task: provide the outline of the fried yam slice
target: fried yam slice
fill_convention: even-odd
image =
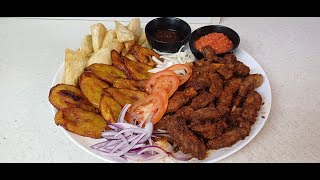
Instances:
[[[92,25],[90,28],[92,36],[92,44],[94,52],[96,52],[101,48],[102,44],[106,31],[106,27],[101,23],[97,23],[97,24]]]
[[[82,43],[80,50],[86,53],[87,56],[88,54],[88,56],[92,54],[94,52],[92,42],[92,35],[87,35],[83,38]]]
[[[49,100],[52,105],[59,110],[67,108],[77,107],[87,111],[96,112],[98,110],[94,108],[88,100],[78,88],[72,85],[62,84],[58,84],[50,89],[49,96]]]
[[[90,72],[97,76],[100,79],[107,82],[108,83],[112,84],[113,83],[115,79],[120,78],[127,78],[126,74],[121,70],[113,66],[108,65],[104,64],[93,64],[84,69],[86,72]]]
[[[109,123],[116,123],[119,115],[122,109],[121,105],[111,97],[107,95],[103,95],[100,101],[100,107],[99,107],[102,117]]]
[[[108,48],[104,48],[106,47],[100,49],[91,56],[87,63],[87,66],[89,66],[93,64],[99,63],[100,64],[112,65],[112,61],[111,58],[110,53],[112,49]]]
[[[152,56],[154,56],[159,59],[160,59],[160,55],[151,49],[146,48],[139,45],[134,45],[128,52],[129,54],[133,54],[139,62],[146,64],[148,64],[150,66],[155,67],[157,64],[152,60]]]
[[[131,104],[136,101],[140,99],[144,98],[148,95],[145,92],[133,90],[127,89],[112,88],[108,88],[104,90],[107,94],[108,94],[122,106],[123,106],[126,104]]]
[[[140,23],[140,18],[133,18],[129,23],[127,27],[133,34],[135,38],[135,39],[137,42],[140,37],[142,33],[141,22]]]
[[[55,121],[56,125],[61,126],[67,130],[76,134],[87,137],[95,138],[99,138],[103,137],[101,135],[104,130],[108,128],[106,122],[103,118],[103,117],[98,114],[92,112],[84,111],[83,109],[77,108],[67,108],[58,111],[55,116]]]
[[[125,42],[130,41],[135,39],[134,35],[127,27],[123,26],[120,22],[116,21],[115,22],[115,30],[114,30],[117,36],[117,38],[119,41],[120,42]]]
[[[102,45],[102,48],[106,48],[108,49],[115,50],[120,53],[124,48],[124,43],[118,41],[117,36],[115,32],[113,32],[115,31],[111,29],[106,32]]]
[[[65,84],[68,84],[77,86],[78,84],[78,79],[83,72],[89,59],[89,58],[86,53],[80,50],[76,50],[66,49],[65,54],[65,61],[64,70],[63,81],[61,81]]]
[[[152,74],[148,72],[148,71],[152,69],[152,67],[143,63],[135,62],[132,61],[126,58],[124,58],[125,65],[129,71],[132,78],[136,80],[144,80],[148,78],[148,77],[152,75]]]
[[[101,95],[103,94],[103,90],[104,88],[108,88],[109,86],[107,83],[97,78],[94,74],[88,72],[84,72],[79,79],[79,84],[80,88],[84,95],[95,108],[99,108],[100,98],[101,100]]]

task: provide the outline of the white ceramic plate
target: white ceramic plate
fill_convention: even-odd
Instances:
[[[187,162],[215,162],[227,157],[231,155],[239,150],[251,141],[258,133],[264,125],[268,117],[270,111],[271,105],[271,88],[267,77],[264,71],[257,61],[246,52],[242,49],[238,48],[235,54],[238,60],[242,62],[249,67],[251,68],[250,74],[257,73],[262,74],[264,78],[264,82],[260,87],[256,89],[261,95],[264,103],[261,108],[259,112],[258,118],[254,125],[252,125],[251,131],[249,135],[243,140],[238,141],[237,143],[230,147],[217,150],[209,152],[209,156],[205,159],[200,161],[194,158]],[[60,127],[67,137],[79,147],[90,154],[98,158],[108,162],[123,162],[116,159],[104,156],[98,152],[91,149],[90,146],[98,142],[101,142],[101,140],[94,139],[86,137],[83,137],[67,131],[64,128]],[[64,64],[62,64],[56,73],[52,83],[52,87],[62,82],[63,72],[64,68]],[[156,162],[175,162],[168,158],[166,159],[159,160]],[[57,109],[52,106],[52,111],[55,116]]]

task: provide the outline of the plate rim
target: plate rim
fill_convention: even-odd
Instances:
[[[256,131],[246,137],[242,140],[246,140],[240,145],[212,160],[205,161],[203,160],[199,160],[195,162],[202,163],[214,163],[226,158],[239,151],[254,139],[258,134],[264,126],[266,122],[267,121],[271,110],[272,102],[272,91],[269,79],[268,78],[266,73],[260,64],[247,52],[241,48],[237,48],[236,52],[237,51],[241,51],[255,61],[262,70],[265,76],[264,78],[264,82],[266,82],[270,90],[270,105],[268,111],[269,112],[263,116],[265,116],[264,121],[260,123],[262,124],[256,129]],[[106,162],[113,163],[122,163],[120,162],[119,162],[104,158],[87,149],[73,138],[70,134],[72,132],[66,131],[63,127],[59,126],[59,127],[68,138],[81,149],[95,157]],[[61,70],[62,71],[64,67],[64,61],[57,70],[51,83],[51,88],[56,85],[57,85],[56,80]],[[57,109],[51,104],[50,103],[53,116],[55,116]],[[232,148],[232,146],[230,147],[226,147],[228,148]]]

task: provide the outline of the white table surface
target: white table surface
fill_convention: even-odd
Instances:
[[[320,18],[223,18],[219,21],[223,25],[229,26],[238,32],[241,38],[240,46],[257,60],[266,72],[270,81],[272,90],[272,106],[270,115],[265,125],[258,135],[244,148],[220,162],[320,162],[320,25]],[[76,48],[80,47],[82,37],[89,32],[89,26],[94,23],[103,21],[23,19],[15,18],[0,18],[0,80],[1,84],[0,93],[0,162],[103,162],[85,152],[72,143],[54,123],[53,116],[48,99],[48,94],[54,74],[63,61],[65,48]],[[193,29],[206,24],[191,24]]]

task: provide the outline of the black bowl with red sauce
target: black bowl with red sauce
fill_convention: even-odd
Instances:
[[[232,48],[229,48],[231,49],[227,51],[222,53],[217,53],[218,56],[222,56],[228,53],[232,53],[236,50],[240,43],[240,38],[238,34],[232,29],[228,27],[220,25],[207,25],[209,26],[204,26],[199,28],[192,32],[190,39],[189,44],[191,50],[194,55],[198,60],[203,58],[203,56],[202,52],[196,49],[195,46],[195,42],[202,37],[211,33],[222,33],[233,43]]]
[[[148,23],[147,24],[145,28],[146,37],[151,46],[155,49],[162,52],[173,53],[177,52],[180,48],[188,42],[191,34],[191,29],[188,23],[178,18],[170,17],[160,17],[162,18],[157,18],[152,20]]]

